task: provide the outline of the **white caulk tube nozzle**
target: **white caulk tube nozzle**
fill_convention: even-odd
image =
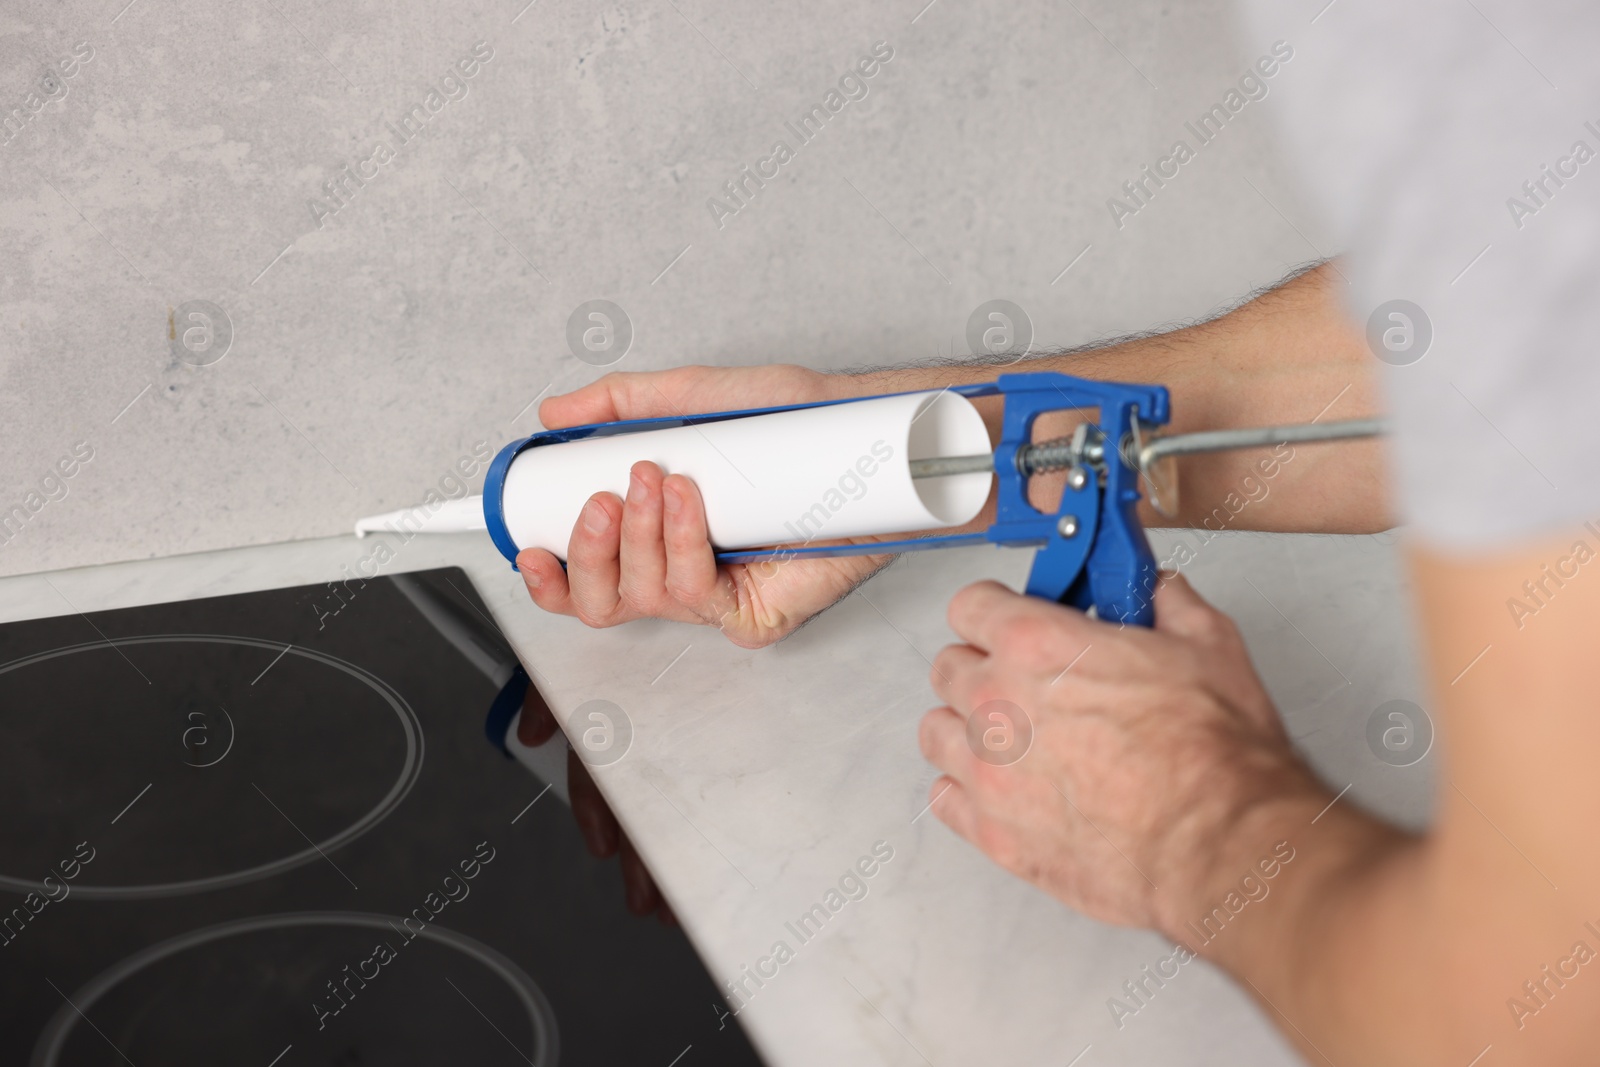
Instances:
[[[474,495],[456,499],[446,499],[434,505],[424,504],[358,519],[354,529],[356,536],[363,537],[369,533],[386,531],[439,533],[486,530],[486,524],[483,512],[481,496]]]

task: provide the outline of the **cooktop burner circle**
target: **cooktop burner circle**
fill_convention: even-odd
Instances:
[[[272,914],[229,921],[180,934],[143,949],[106,970],[69,995],[63,994],[63,1001],[35,1042],[29,1067],[58,1067],[67,1044],[91,1009],[140,972],[196,948],[254,934],[322,927],[377,930],[392,944],[403,937],[400,917],[370,912],[310,911]],[[472,1009],[488,1021],[519,1058],[544,1067],[555,1067],[559,1058],[559,1033],[555,1011],[536,981],[511,959],[474,938],[437,925],[427,925],[415,932],[414,938],[468,957],[500,981],[526,1014],[532,1046],[527,1053],[504,1030],[504,1019],[497,1025],[479,1007],[482,995],[475,1001],[446,976],[446,980]],[[173,991],[165,986],[152,995],[152,1002],[173,1002]],[[286,1044],[306,1042],[306,1035],[286,1030],[281,1036]],[[392,962],[408,951],[403,940]],[[368,979],[378,989],[383,974]],[[135,1038],[141,1014],[132,1023]],[[128,1027],[115,1031],[126,1038]],[[351,997],[351,1008],[362,994]],[[349,1038],[335,1032],[333,1039]]]
[[[281,857],[222,874],[145,884],[125,885],[92,884],[87,877],[71,883],[70,894],[88,899],[137,899],[199,893],[267,878],[322,859],[371,830],[389,816],[413,787],[421,771],[425,749],[421,725],[413,709],[394,688],[361,667],[334,656],[295,645],[244,636],[209,634],[156,634],[87,642],[31,655],[0,665],[0,677],[56,659],[102,650],[116,651],[139,646],[186,644],[229,646],[263,650],[274,654],[262,677],[274,668],[284,670],[280,660],[293,658],[343,673],[377,696],[394,714],[403,732],[404,753],[399,772],[379,800],[342,829],[318,840],[307,835],[308,846]],[[205,754],[182,760],[187,766],[202,770],[225,763],[235,744],[234,717],[221,708],[229,732],[221,755]],[[51,895],[51,889],[43,882],[0,873],[0,888]],[[278,804],[256,785],[256,791],[276,808]],[[132,810],[143,794],[128,805]],[[86,866],[83,874],[93,876]]]

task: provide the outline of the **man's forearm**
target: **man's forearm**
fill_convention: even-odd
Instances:
[[[1415,547],[1410,553],[1439,744],[1434,824],[1424,837],[1403,834],[1358,811],[1347,797],[1292,795],[1288,791],[1244,814],[1211,848],[1206,870],[1162,922],[1164,931],[1225,968],[1262,1002],[1311,1062],[1406,1067],[1425,1064],[1560,1067],[1593,1063],[1600,1001],[1600,863],[1590,841],[1600,801],[1592,760],[1600,745],[1593,632],[1600,615],[1600,583],[1566,579],[1523,628],[1506,610],[1505,595],[1592,536],[1575,529],[1494,557],[1452,558]],[[1279,840],[1296,850],[1263,897],[1234,913],[1225,906],[1214,938],[1202,919],[1233,891],[1243,870]]]
[[[1086,378],[1163,384],[1172,391],[1172,432],[1368,417],[1378,412],[1371,354],[1347,320],[1338,298],[1344,282],[1326,265],[1300,275],[1223,316],[1201,324],[1093,349],[1029,358],[1015,365],[980,363],[885,369],[840,377],[841,393],[858,395],[987,381],[1006,371],[1055,370]],[[1174,520],[1144,508],[1146,524],[1309,532],[1369,533],[1392,526],[1378,442],[1344,442],[1334,445],[1300,445],[1271,457],[1269,449],[1187,456],[1180,459],[1181,510]],[[1070,432],[1070,415],[1040,425],[1039,438]],[[999,403],[979,401],[994,438],[998,439]],[[1042,485],[1034,503],[1059,496],[1059,482]]]
[[[1446,1061],[1440,1053],[1472,1038],[1444,1032],[1437,940],[1445,934],[1431,905],[1427,845],[1352,809],[1349,801],[1324,794],[1287,796],[1244,815],[1226,840],[1217,842],[1204,879],[1193,884],[1163,924],[1166,935],[1231,973],[1312,1064],[1361,1064],[1365,1067],[1407,1067],[1447,1061],[1465,1067],[1472,1053]],[[1290,859],[1262,871],[1261,858]]]

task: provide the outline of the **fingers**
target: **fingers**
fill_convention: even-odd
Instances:
[[[724,576],[719,570],[709,538],[703,500],[695,483],[681,475],[670,475],[663,482],[664,533],[666,557],[665,589],[672,597],[704,618],[718,617],[731,607],[731,594]]]
[[[918,735],[919,745],[925,758],[935,767],[956,779],[965,778],[974,756],[966,740],[966,719],[960,714],[947,706],[930,710],[920,722]]]
[[[989,580],[975,583],[960,589],[952,599],[947,610],[947,622],[954,631],[969,644],[985,651],[993,651],[1000,642],[1001,623],[1010,617],[1016,606],[1016,594],[997,582]]]
[[[1025,660],[1036,660],[1043,666],[1059,659],[1064,665],[1093,642],[1096,624],[1076,610],[1017,593],[995,581],[982,581],[961,589],[951,601],[947,615],[949,625],[966,642],[984,652],[1004,652]]]
[[[535,548],[528,548],[519,553],[516,560],[516,566],[522,576],[531,598],[543,610],[553,613],[570,615],[575,613],[570,597],[567,575],[559,560],[550,552]]]
[[[606,626],[643,615],[688,621],[715,622],[739,607],[730,579],[717,563],[708,533],[703,501],[693,482],[681,475],[664,477],[658,465],[644,460],[633,467],[626,502],[607,492],[590,497],[573,528],[565,571],[553,554],[532,548],[518,555],[518,564],[533,600],[544,610],[577,616],[591,626]]]
[[[571,601],[576,614],[587,624],[604,625],[616,615],[619,604],[621,516],[623,508],[621,500],[611,493],[598,493],[590,498],[573,529],[568,552],[568,578]]]
[[[524,695],[521,714],[518,719],[517,738],[522,745],[529,747],[540,747],[554,736],[559,727],[547,703],[530,680]]]
[[[975,705],[973,692],[979,677],[979,670],[987,659],[986,655],[969,645],[951,645],[945,647],[933,660],[930,672],[930,683],[936,695],[964,715],[969,714]]]
[[[975,842],[978,819],[978,814],[970,796],[958,781],[948,776],[941,776],[932,783],[929,790],[930,810],[942,821],[959,835],[970,842]]]
[[[655,463],[645,461],[634,464],[630,476],[630,485],[622,518],[620,540],[620,593],[622,601],[641,614],[656,614],[665,588],[667,572],[666,548],[663,539],[663,522],[662,471]]]

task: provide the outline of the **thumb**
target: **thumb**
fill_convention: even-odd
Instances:
[[[704,381],[707,368],[686,367],[658,372],[612,372],[573,392],[550,397],[540,405],[540,420],[547,429],[558,429],[593,423],[671,416],[703,412],[705,408],[697,407],[693,395]]]
[[[625,375],[618,373],[610,373],[593,382],[574,391],[549,397],[539,405],[539,419],[547,429],[562,429],[583,424],[613,421],[626,417],[618,412],[616,393],[619,389],[617,379]]]
[[[1182,574],[1175,571],[1162,571],[1153,597],[1156,629],[1192,638],[1215,633],[1218,619],[1225,617],[1201,597]]]

